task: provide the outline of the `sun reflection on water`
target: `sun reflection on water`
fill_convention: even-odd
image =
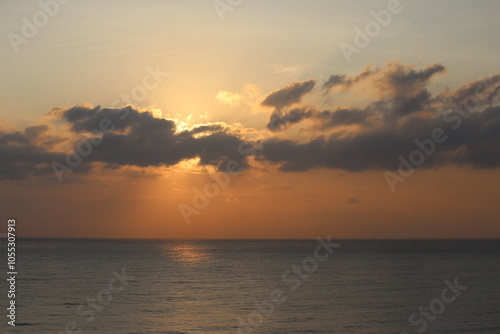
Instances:
[[[165,250],[173,257],[180,262],[191,263],[197,263],[202,261],[207,260],[211,257],[203,246],[193,243],[174,243],[176,244],[171,244],[165,247]]]

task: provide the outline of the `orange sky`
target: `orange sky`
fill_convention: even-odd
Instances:
[[[447,1],[436,3],[430,13],[427,4],[411,1],[362,47],[355,31],[374,20],[372,11],[386,10],[387,1],[366,3],[306,2],[293,0],[286,3],[262,1],[246,2],[221,16],[208,1],[178,2],[152,1],[148,4],[90,1],[83,3],[72,2],[64,6],[29,38],[24,35],[23,19],[42,10],[37,3],[6,2],[0,6],[2,44],[0,98],[0,219],[17,218],[20,237],[120,238],[314,238],[330,234],[336,238],[499,238],[497,194],[500,184],[500,76],[497,72],[499,47],[495,30],[500,2],[488,1],[481,6]],[[386,172],[401,178],[400,159],[415,158],[416,140],[428,142],[440,128],[445,137],[412,175],[390,188]],[[229,185],[220,188],[209,175],[225,169],[228,161],[234,161],[245,170],[229,178]],[[221,190],[201,208],[196,208],[193,197],[207,187]],[[85,149],[91,149],[72,167],[67,157]],[[348,43],[359,50],[347,57],[343,48]],[[252,154],[240,152],[239,146],[262,149]],[[448,15],[449,6],[453,6],[455,15]]]
[[[25,185],[7,184],[3,186],[2,204],[17,215],[20,236],[33,237],[152,238],[314,238],[320,235],[334,235],[338,238],[496,238],[500,236],[497,217],[498,211],[496,196],[500,182],[497,171],[477,173],[465,168],[445,168],[440,170],[419,171],[394,193],[390,192],[380,172],[358,173],[343,173],[326,170],[293,174],[273,173],[257,176],[241,175],[232,178],[230,184],[199,214],[191,217],[191,224],[185,224],[177,206],[181,203],[190,203],[192,198],[191,187],[202,188],[207,181],[206,175],[190,178],[184,189],[176,176],[155,179],[123,180],[111,177],[107,178],[107,184],[97,183],[62,185]]]

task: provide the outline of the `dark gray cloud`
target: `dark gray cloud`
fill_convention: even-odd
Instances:
[[[47,125],[39,125],[26,128],[24,131],[4,132],[0,131],[0,180],[4,179],[19,180],[35,176],[40,176],[53,172],[50,163],[55,160],[64,158],[64,154],[51,152],[44,147],[42,143],[37,143],[39,138],[47,129]]]
[[[328,137],[320,136],[308,142],[300,143],[290,140],[276,139],[266,143],[266,148],[260,152],[260,159],[280,164],[283,171],[303,171],[313,168],[322,167],[352,171],[397,169],[400,163],[398,157],[401,155],[407,159],[414,150],[422,150],[416,145],[415,140],[424,141],[428,143],[435,129],[442,129],[447,138],[443,143],[434,143],[435,147],[433,153],[426,157],[422,167],[442,166],[446,164],[471,165],[475,167],[496,167],[500,165],[500,107],[487,107],[484,111],[469,114],[466,119],[458,112],[451,112],[437,118],[409,117],[399,125],[393,123],[364,131],[345,137],[332,136]]]
[[[278,90],[274,91],[267,96],[262,103],[262,105],[275,107],[277,109],[281,109],[285,107],[290,106],[301,101],[302,97],[311,92],[315,86],[316,82],[313,78],[309,80],[300,82],[294,82]]]
[[[238,152],[238,146],[241,141],[239,137],[229,133],[220,124],[214,124],[199,126],[189,130],[178,132],[176,121],[155,117],[149,112],[141,112],[129,106],[121,109],[102,108],[98,107],[92,109],[79,106],[63,111],[62,118],[70,124],[73,131],[90,133],[99,128],[102,121],[108,119],[112,129],[104,134],[102,142],[94,148],[90,160],[119,165],[132,165],[144,167],[149,166],[174,165],[183,160],[200,157],[200,164],[218,166],[230,160],[237,160],[241,166],[246,166],[246,157]],[[193,136],[204,132],[204,136]]]
[[[300,142],[282,136],[269,138],[255,158],[260,161],[278,164],[282,171],[303,171],[314,168],[328,168],[351,171],[376,170],[393,170],[399,168],[400,156],[407,158],[416,150],[423,150],[416,141],[425,142],[432,152],[426,155],[421,168],[452,164],[494,168],[500,166],[500,74],[470,82],[456,90],[447,89],[433,96],[427,88],[430,77],[445,70],[443,66],[435,64],[419,70],[407,65],[393,64],[384,69],[367,69],[357,76],[350,78],[344,76],[330,77],[328,87],[339,85],[351,87],[363,81],[372,85],[378,94],[365,108],[341,107],[331,110],[321,110],[317,107],[300,105],[301,98],[314,88],[315,80],[295,82],[270,94],[263,103],[275,108],[267,125],[270,130],[277,131],[306,120],[313,121],[312,132]],[[246,148],[254,144],[241,138],[231,126],[223,123],[207,124],[180,131],[176,121],[156,117],[150,112],[142,112],[131,106],[119,108],[76,106],[71,108],[50,113],[61,125],[66,125],[69,130],[65,137],[55,136],[46,124],[29,127],[21,131],[0,131],[0,179],[16,180],[46,175],[53,172],[52,162],[68,165],[67,154],[61,150],[61,141],[74,142],[82,138],[91,138],[99,144],[92,145],[92,150],[74,169],[76,173],[88,173],[97,161],[110,169],[123,166],[171,166],[190,158],[199,158],[201,165],[213,165],[222,170],[228,160],[236,160],[242,168],[248,168],[248,156],[237,151],[243,142]],[[438,128],[447,139],[430,145],[429,140]],[[336,131],[322,131],[345,125],[360,125]]]
[[[274,111],[269,119],[267,126],[270,130],[275,131],[283,130],[289,126],[299,123],[306,119],[311,119],[315,121],[319,124],[317,128],[322,129],[333,128],[338,126],[359,124],[357,125],[367,125],[369,117],[374,114],[368,110],[362,110],[354,108],[350,109],[338,109],[333,111],[327,110],[319,111],[310,107],[298,107],[286,112],[280,111]]]
[[[415,69],[413,66],[397,63],[391,63],[386,67],[373,69],[369,67],[354,76],[338,75],[331,75],[328,80],[324,83],[323,87],[326,93],[338,87],[342,90],[347,90],[354,87],[359,84],[363,84],[378,93],[378,99],[374,103],[378,104],[379,109],[383,110],[386,118],[399,118],[410,114],[416,112],[424,110],[430,106],[431,94],[426,87],[432,77],[437,74],[445,72],[445,67],[440,64],[433,64],[419,70]]]
[[[279,110],[275,109],[270,116],[266,127],[272,131],[276,131],[281,130],[293,124],[298,123],[307,118],[311,118],[316,114],[315,110],[308,108],[303,107],[301,108],[295,108],[290,110],[286,112]]]
[[[412,66],[398,63],[391,63],[386,68],[374,68],[368,67],[361,72],[353,76],[342,75],[338,74],[330,76],[323,86],[324,90],[328,92],[338,87],[342,90],[347,90],[353,88],[357,85],[363,85],[370,88],[372,94],[377,96],[366,108],[360,109],[354,107],[320,111],[310,107],[296,107],[287,111],[286,105],[275,109],[269,119],[267,126],[272,131],[282,130],[291,125],[296,124],[306,119],[311,119],[318,123],[318,128],[331,128],[344,125],[370,125],[370,120],[380,119],[389,122],[394,122],[411,114],[421,112],[427,112],[431,109],[433,102],[433,96],[427,88],[429,81],[434,75],[445,71],[444,66],[436,63],[419,70]],[[466,94],[467,90],[456,94]],[[292,84],[286,87],[287,92]]]
[[[347,82],[347,78],[345,75],[341,75],[335,74],[337,75],[331,75],[328,80],[324,83],[323,88],[326,90],[328,90],[341,85],[345,86],[346,80]]]
[[[391,114],[400,117],[405,116],[420,111],[424,111],[431,105],[431,94],[426,86],[433,75],[445,72],[445,67],[439,64],[433,64],[421,70],[416,70],[400,64],[384,75],[385,81],[382,85],[389,87],[389,99],[392,99],[392,107]],[[387,87],[382,87],[382,89],[387,89]]]
[[[322,126],[328,128],[331,127],[341,126],[343,125],[366,124],[369,117],[370,117],[371,113],[366,110],[354,109],[340,109],[333,111],[325,110],[319,113],[319,117],[324,121]]]
[[[392,64],[384,69],[366,69],[356,76],[333,75],[324,85],[325,89],[341,88],[348,89],[359,83],[370,84],[378,93],[377,98],[364,109],[350,108],[319,111],[310,107],[300,107],[274,114],[274,130],[280,130],[306,119],[313,120],[317,125],[314,129],[328,129],[343,125],[363,125],[359,130],[332,136],[317,135],[309,141],[300,143],[287,139],[275,139],[268,142],[264,151],[260,152],[259,159],[280,164],[283,171],[303,171],[313,168],[321,167],[353,171],[398,169],[400,162],[399,157],[408,158],[416,150],[423,150],[415,143],[425,141],[432,153],[426,156],[422,167],[442,166],[447,164],[468,165],[476,167],[498,167],[500,163],[500,108],[499,104],[500,86],[500,75],[495,75],[470,82],[454,91],[448,89],[433,97],[427,87],[430,79],[436,74],[446,70],[442,65],[434,64],[418,70],[411,66],[399,64]],[[430,144],[430,139],[435,130],[440,128],[446,137],[443,142]]]
[[[390,85],[396,89],[397,91],[412,90],[417,86],[426,85],[432,76],[438,73],[444,72],[446,69],[443,65],[439,64],[433,64],[426,67],[420,70],[415,70],[412,66],[401,64],[393,64],[393,67],[389,66],[389,70],[386,76]]]
[[[326,91],[339,87],[342,89],[348,89],[354,84],[360,82],[365,79],[369,77],[374,73],[370,66],[358,74],[350,77],[346,75],[338,75],[340,74],[331,75],[327,81],[323,85],[323,89]]]
[[[475,80],[461,87],[455,92],[451,96],[451,100],[454,104],[458,105],[463,104],[470,104],[471,97],[477,96],[481,96],[481,102],[491,105],[499,101],[500,93],[500,73],[495,75]]]
[[[116,168],[122,166],[165,166],[174,165],[183,160],[199,157],[201,165],[213,165],[224,171],[227,161],[236,160],[242,168],[247,167],[246,156],[237,151],[242,140],[220,124],[209,124],[178,132],[176,121],[155,117],[149,112],[141,112],[130,106],[122,108],[109,108],[76,106],[56,113],[60,120],[68,125],[75,138],[84,138],[77,142],[73,151],[68,154],[56,150],[53,146],[58,142],[49,136],[45,139],[41,136],[48,128],[46,124],[27,128],[23,131],[0,132],[0,179],[21,179],[31,176],[37,176],[54,173],[52,165],[55,162],[73,169],[80,173],[88,172],[93,162],[102,162],[109,168]],[[82,160],[76,167],[67,163],[68,156],[78,152],[78,143],[87,142],[87,147],[91,147],[91,154],[82,155]],[[93,142],[86,139],[93,138]]]

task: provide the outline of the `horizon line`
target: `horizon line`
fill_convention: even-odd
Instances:
[[[17,240],[35,239],[40,240],[100,240],[104,241],[108,240],[113,241],[179,241],[314,241],[318,238],[323,238],[320,236],[313,238],[123,238],[89,237],[22,237],[16,236]],[[500,238],[331,238],[332,240],[355,241],[500,241]]]

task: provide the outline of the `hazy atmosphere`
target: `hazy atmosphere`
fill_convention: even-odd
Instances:
[[[500,184],[500,122],[497,21],[500,5],[498,1],[395,1],[60,1],[1,2],[0,6],[1,31],[0,134],[0,201],[2,216],[20,219],[19,234],[26,237],[159,238],[312,238],[331,233],[338,238],[499,238],[497,195]]]
[[[333,1],[317,0],[164,0],[126,1],[29,0],[0,2],[0,255],[1,334],[312,334],[498,334],[500,330],[500,234],[498,197],[500,186],[500,80],[498,30],[500,1],[430,0]]]

